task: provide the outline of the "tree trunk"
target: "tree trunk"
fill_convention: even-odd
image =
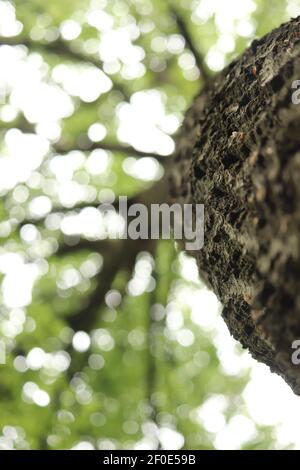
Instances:
[[[248,50],[206,86],[186,115],[170,173],[170,187],[172,200],[205,204],[205,246],[198,252],[194,253],[201,273],[223,304],[223,316],[231,333],[257,360],[265,363],[288,382],[296,394],[300,394],[300,366],[292,364],[292,342],[300,338],[300,105],[293,104],[292,96],[295,91],[292,87],[293,82],[300,79],[300,16],[258,41],[254,41]]]

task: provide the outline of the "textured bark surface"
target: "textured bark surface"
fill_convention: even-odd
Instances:
[[[254,41],[247,51],[207,85],[186,115],[170,175],[171,196],[175,201],[205,203],[205,241],[203,249],[194,254],[201,273],[223,304],[223,316],[231,333],[258,360],[270,366],[271,370],[281,375],[291,386],[296,394],[300,394],[300,367],[292,364],[292,342],[300,337],[300,105],[292,104],[292,82],[300,79],[300,16],[258,41]]]

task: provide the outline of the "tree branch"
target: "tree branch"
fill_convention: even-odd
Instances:
[[[93,65],[98,68],[103,69],[103,62],[98,58],[92,55],[88,55],[78,49],[77,49],[70,44],[59,39],[51,42],[44,42],[34,41],[28,38],[17,36],[19,37],[6,38],[0,37],[0,45],[8,45],[13,46],[22,45],[26,47],[30,50],[40,51],[58,55],[66,58],[70,60],[84,63]],[[110,75],[109,79],[113,82],[113,88],[121,92],[127,101],[129,102],[130,96],[125,88],[121,84],[114,82]]]
[[[91,329],[97,327],[97,320],[100,320],[101,308],[104,302],[106,293],[109,291],[117,274],[120,270],[125,268],[130,274],[133,270],[138,253],[142,251],[146,250],[153,254],[155,245],[151,240],[120,240],[111,242],[102,253],[105,259],[104,264],[108,270],[102,270],[97,277],[96,287],[91,293],[85,304],[82,304],[75,313],[65,319],[71,327],[76,331],[85,331],[89,333]],[[81,357],[77,356],[75,361],[73,360],[67,373],[70,378],[78,371],[82,369],[86,363],[86,357],[82,354]],[[74,351],[70,343],[67,351],[73,359]]]
[[[115,278],[120,269],[125,268],[128,272],[132,272],[138,253],[146,250],[152,252],[156,241],[148,240],[106,240],[102,245],[101,253],[104,259],[103,268],[98,274],[96,286],[87,300],[75,313],[67,317],[66,320],[70,326],[76,331],[81,330],[89,332],[94,327],[98,317],[100,307],[102,306],[106,294],[110,289]]]
[[[148,152],[136,149],[132,146],[115,142],[92,142],[86,137],[86,146],[82,145],[80,146],[76,144],[67,145],[63,143],[56,143],[51,145],[54,152],[62,155],[74,151],[90,152],[97,149],[101,149],[113,152],[117,152],[136,157],[137,158],[150,157],[154,158],[164,165],[165,165],[169,156],[168,155],[164,156],[155,152]],[[14,127],[25,133],[35,133],[34,124],[28,121],[22,112],[20,112],[17,118],[12,122],[7,123],[5,122],[0,122],[2,129],[8,129]]]
[[[156,204],[164,202],[168,199],[168,176],[166,171],[164,176],[158,181],[148,188],[142,191],[135,195],[128,198],[127,202],[129,206],[136,203],[143,204],[148,207],[152,204]],[[51,212],[44,216],[37,218],[26,218],[15,226],[15,228],[20,228],[27,224],[31,224],[35,225],[44,223],[47,217],[52,214],[56,213],[60,213],[64,214],[79,211],[88,207],[97,208],[102,205],[99,201],[89,202],[81,202],[77,204],[72,207],[68,207],[58,206],[52,208]],[[118,209],[118,200],[116,199],[112,204],[117,211]]]
[[[70,316],[66,317],[66,320],[71,328],[72,328],[76,331],[81,330],[89,332],[96,322],[99,310],[104,300],[106,294],[110,288],[124,260],[124,253],[126,253],[124,245],[125,240],[117,240],[113,241],[109,240],[106,244],[106,249],[101,252],[104,259],[103,268],[99,273],[96,280],[96,287],[91,293],[90,297],[83,303],[75,313]]]
[[[149,152],[138,150],[131,146],[124,145],[117,143],[102,142],[94,143],[91,142],[90,145],[86,146],[85,148],[81,147],[81,148],[76,145],[65,146],[58,144],[54,144],[53,149],[59,154],[63,154],[78,150],[81,151],[86,151],[90,152],[96,149],[101,149],[113,152],[118,152],[123,153],[127,155],[138,157],[151,157],[157,159],[160,163],[165,164],[166,160],[169,157],[153,152]]]
[[[89,240],[84,238],[80,238],[80,240],[75,244],[71,244],[63,243],[59,246],[57,251],[52,256],[59,256],[59,257],[71,254],[75,254],[77,252],[86,250],[90,251],[99,252],[99,253],[106,250],[109,242],[115,242],[112,240]]]
[[[68,213],[70,213],[82,210],[89,207],[93,208],[97,208],[102,204],[98,201],[93,201],[95,202],[81,202],[71,207],[55,206],[52,209],[49,213],[40,217],[28,217],[24,219],[14,227],[17,228],[21,228],[25,225],[30,224],[34,225],[43,224],[48,216],[52,215],[53,214],[61,214],[65,215]]]
[[[157,336],[159,332],[159,328],[152,316],[151,308],[157,303],[156,294],[156,289],[154,289],[149,296],[149,309],[147,317],[147,352],[146,375],[146,397],[150,410],[150,419],[158,426],[157,419],[159,412],[158,406],[154,399],[154,394],[156,390],[157,380],[157,365],[156,360],[158,352],[157,349]],[[155,265],[151,276],[155,279],[156,287],[158,278],[157,280],[156,258],[155,261]],[[157,451],[161,448],[159,439],[157,435]]]
[[[180,33],[184,38],[188,47],[194,56],[196,64],[200,71],[203,80],[205,84],[208,82],[210,77],[202,55],[196,47],[192,38],[182,17],[175,9],[171,7],[170,10],[176,21]]]
[[[32,50],[40,50],[59,55],[64,56],[72,60],[91,64],[99,68],[103,69],[103,63],[97,58],[91,55],[87,55],[80,51],[75,49],[69,44],[59,39],[49,43],[45,43],[31,40],[27,38],[18,37],[8,38],[0,37],[0,45],[12,45],[10,46],[22,45]],[[155,152],[148,152],[135,149],[134,147],[117,143],[102,142],[96,143],[90,142],[87,138],[87,146],[81,148],[76,145],[66,146],[58,144],[53,145],[53,148],[57,153],[62,154],[70,152],[74,150],[87,151],[91,151],[97,149],[102,149],[114,152],[118,152],[137,157],[149,156],[155,158],[162,163],[165,163],[165,156],[158,154]],[[33,126],[24,119],[21,119],[19,124],[20,128],[32,131]],[[130,97],[125,90],[118,84],[113,83],[113,87],[121,92],[128,101]]]

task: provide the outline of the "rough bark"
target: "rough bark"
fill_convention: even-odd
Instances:
[[[205,207],[205,246],[195,256],[201,273],[223,304],[223,316],[231,333],[257,360],[265,363],[288,382],[296,394],[300,394],[300,367],[292,364],[292,342],[300,337],[300,105],[292,104],[292,83],[300,78],[300,16],[258,41],[254,41],[248,50],[207,85],[186,115],[170,174],[170,186],[172,199],[184,202],[203,203]]]

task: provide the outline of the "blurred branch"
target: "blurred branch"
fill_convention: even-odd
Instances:
[[[147,348],[146,381],[146,388],[147,386],[146,395],[147,401],[150,408],[150,418],[158,428],[158,421],[159,407],[154,395],[155,394],[158,380],[157,359],[159,353],[158,348],[157,337],[160,331],[160,325],[153,317],[151,309],[157,302],[156,292],[158,280],[156,261],[157,250],[154,251],[154,258],[155,262],[152,276],[155,281],[155,286],[149,297],[149,310],[147,320]],[[156,450],[161,450],[161,443],[159,439],[159,435],[157,435],[157,445]]]
[[[0,45],[10,45],[14,46],[18,45],[22,45],[31,50],[44,51],[67,57],[69,59],[91,64],[97,67],[103,68],[103,63],[97,58],[91,55],[87,55],[80,51],[73,48],[72,45],[65,42],[60,39],[48,43],[33,41],[27,38],[18,37],[8,38],[0,37]],[[137,157],[149,156],[157,159],[159,162],[164,163],[166,157],[155,152],[149,152],[138,150],[131,146],[114,143],[105,142],[93,143],[87,141],[87,148],[82,148],[77,145],[66,146],[58,144],[53,145],[54,151],[60,154],[67,153],[74,150],[89,151],[97,149],[102,149],[114,152],[118,152]],[[25,132],[34,132],[33,125],[26,120],[24,117],[15,123],[18,128]],[[118,89],[128,101],[130,97],[120,84],[113,83],[114,89]]]
[[[147,370],[146,374],[147,392],[147,400],[149,405],[151,409],[151,417],[152,421],[156,423],[158,412],[157,406],[153,398],[153,394],[155,393],[156,385],[156,342],[157,326],[151,314],[151,307],[156,303],[155,290],[150,294],[150,302],[148,315],[147,322],[148,320],[147,329],[147,356]],[[157,278],[155,268],[152,275],[157,283]]]
[[[21,111],[19,111],[17,116],[14,120],[10,121],[0,121],[0,127],[1,131],[6,130],[13,128],[19,129],[21,132],[26,133],[35,133],[35,129],[34,124],[28,121],[25,116]]]
[[[76,312],[70,316],[65,317],[66,322],[76,331],[85,331],[89,333],[92,329],[97,327],[97,320],[100,320],[101,310],[104,306],[105,296],[110,289],[119,271],[125,268],[129,275],[133,270],[138,253],[145,250],[153,254],[154,250],[155,244],[152,240],[118,240],[109,242],[101,253],[104,257],[104,267],[97,277],[95,287],[84,304],[80,306]],[[74,360],[74,350],[70,344],[67,351],[71,356],[73,360],[67,374],[70,379],[77,372],[81,370],[85,367],[87,359],[83,354],[81,357],[76,356],[76,360]]]
[[[131,205],[136,203],[143,204],[148,208],[152,204],[157,204],[165,202],[168,200],[168,183],[167,172],[165,172],[164,176],[159,180],[153,183],[153,185],[135,195],[128,198],[127,201],[128,207]],[[98,208],[101,204],[98,200],[93,202],[81,202],[71,207],[56,206],[52,208],[51,212],[39,218],[25,218],[14,228],[20,228],[27,224],[31,224],[35,225],[44,223],[47,217],[52,214],[59,213],[63,214],[75,212],[89,207]],[[118,209],[118,198],[112,204],[117,211]]]
[[[134,267],[137,255],[142,251],[153,251],[153,247],[155,243],[151,240],[131,240],[107,240],[101,244],[102,248],[100,252],[104,259],[103,266],[96,279],[96,286],[87,300],[75,313],[65,318],[69,326],[76,331],[80,330],[88,332],[94,327],[99,317],[99,311],[104,302],[105,296],[110,289],[117,274],[121,269],[126,269],[127,272],[131,273]]]
[[[125,240],[112,241],[107,241],[105,250],[103,249],[101,253],[104,259],[102,270],[99,273],[96,280],[96,286],[87,300],[79,308],[75,313],[65,318],[69,326],[76,331],[80,330],[89,332],[95,324],[97,319],[99,310],[104,301],[106,293],[108,292],[124,260],[124,255],[126,252],[124,245]]]
[[[138,150],[131,146],[113,142],[92,142],[87,139],[87,144],[85,147],[77,145],[68,145],[57,143],[53,144],[52,148],[54,152],[62,155],[74,151],[90,152],[97,149],[101,149],[113,152],[117,152],[136,157],[137,158],[150,157],[154,158],[164,165],[167,163],[168,155],[164,156],[155,152],[147,152],[142,150]],[[22,112],[20,112],[17,118],[13,121],[8,123],[0,122],[2,129],[8,129],[13,127],[18,129],[24,133],[35,133],[35,128],[34,124],[28,121]]]
[[[78,310],[64,320],[75,330],[91,331],[96,322],[99,314],[99,310],[104,301],[106,293],[110,288],[117,274],[122,267],[131,272],[133,268],[137,254],[145,249],[152,254],[156,243],[157,242],[150,239],[126,240],[88,240],[81,238],[78,243],[74,245],[66,243],[62,243],[54,255],[58,257],[77,252],[80,250],[89,250],[100,253],[103,257],[103,267],[96,279],[96,285],[90,295],[78,309]],[[128,202],[128,204],[138,203],[145,204],[148,208],[152,204],[166,202],[168,193],[167,177],[166,173],[163,178],[154,184],[153,186],[133,197]],[[92,206],[97,207],[101,204],[97,203],[92,204],[78,205],[71,209],[67,208],[66,211],[72,211]],[[25,219],[21,224],[43,222],[45,217],[38,220]],[[64,208],[59,208],[58,212],[64,211]]]
[[[184,38],[188,47],[194,56],[196,64],[200,71],[202,79],[203,79],[204,83],[208,82],[210,77],[206,66],[204,60],[204,58],[198,49],[197,49],[184,21],[182,16],[172,7],[170,7],[171,12],[175,19],[180,33]]]
[[[90,240],[82,238],[75,244],[61,243],[57,251],[52,255],[61,257],[70,254],[74,254],[77,252],[85,250],[96,252],[100,253],[101,251],[105,251],[107,247],[110,240]]]
[[[26,47],[30,50],[42,52],[46,52],[62,56],[70,60],[93,65],[98,68],[103,69],[103,62],[98,58],[90,54],[87,54],[77,49],[70,43],[57,39],[51,42],[45,42],[35,41],[24,37],[18,36],[16,37],[8,38],[0,37],[0,45],[8,45],[13,46],[22,45]],[[125,88],[119,83],[114,82],[110,75],[109,79],[113,82],[113,88],[121,92],[127,101],[130,99],[130,96]]]
[[[88,202],[83,201],[71,207],[57,206],[52,207],[52,211],[40,217],[28,217],[24,219],[15,226],[15,228],[20,228],[28,224],[36,225],[44,223],[48,216],[54,214],[61,214],[66,215],[66,214],[82,210],[89,207],[93,208],[97,208],[102,204],[98,201]]]
[[[75,145],[67,147],[67,146],[56,144],[52,148],[59,154],[63,154],[78,150],[81,151],[92,151],[96,149],[101,149],[113,152],[118,152],[123,153],[127,155],[138,157],[151,157],[157,159],[161,163],[166,163],[167,156],[164,156],[153,152],[149,152],[138,150],[131,146],[124,145],[116,143],[102,142],[92,143],[89,147],[81,148]]]

